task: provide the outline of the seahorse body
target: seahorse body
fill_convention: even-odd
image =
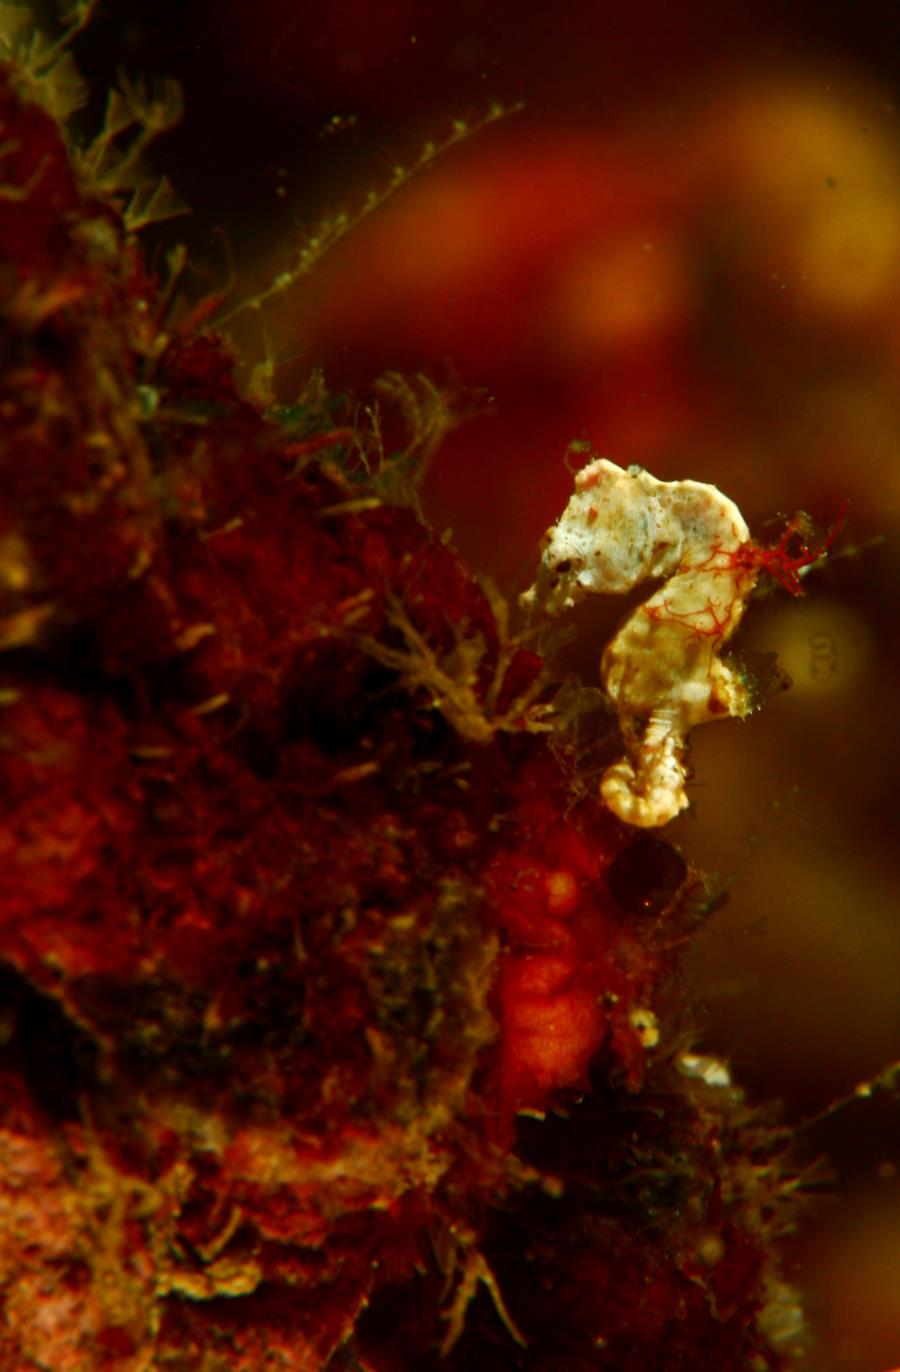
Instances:
[[[521,601],[554,614],[591,594],[621,594],[644,582],[663,579],[651,596],[628,617],[602,655],[601,673],[605,689],[619,716],[627,755],[606,770],[600,790],[610,809],[627,822],[647,828],[667,823],[689,804],[685,790],[687,734],[694,725],[717,718],[746,715],[750,697],[738,674],[718,656],[740,621],[757,578],[759,565],[746,523],[735,504],[711,485],[692,481],[661,482],[639,467],[625,469],[599,458],[577,474],[574,493],[558,522],[545,535],[538,576]]]

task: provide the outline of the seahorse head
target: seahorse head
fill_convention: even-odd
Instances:
[[[655,499],[640,479],[640,469],[623,469],[607,459],[597,459],[577,475],[574,492],[558,522],[543,536],[541,558],[535,582],[520,600],[527,607],[537,604],[550,615],[573,605],[589,594],[618,594],[627,591],[649,575],[657,539]]]

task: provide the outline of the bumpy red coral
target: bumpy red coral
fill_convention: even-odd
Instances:
[[[773,1278],[759,1168],[773,1145],[755,1134],[751,1162],[738,1098],[679,1076],[672,1030],[640,1095],[658,1032],[651,1009],[693,918],[684,863],[666,844],[650,851],[594,801],[575,801],[570,770],[541,731],[541,660],[510,640],[493,600],[410,510],[385,506],[326,461],[335,433],[302,452],[234,389],[231,356],[217,338],[174,327],[114,209],[79,184],[54,121],[18,98],[8,72],[0,89],[4,133],[0,377],[0,690],[3,1040],[0,1049],[0,1288],[5,1305],[0,1354],[5,1368],[114,1369],[410,1368],[449,1367],[759,1368],[783,1365],[758,1323]]]

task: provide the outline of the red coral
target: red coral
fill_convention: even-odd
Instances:
[[[2,87],[2,113],[18,152],[3,165],[17,198],[1,219],[3,349],[0,543],[4,898],[0,926],[7,1022],[0,1063],[2,1359],[9,1368],[215,1368],[432,1367],[445,1333],[449,1367],[729,1367],[781,1365],[755,1327],[771,1265],[756,1199],[736,1183],[745,1165],[736,1102],[688,1091],[663,1052],[648,1089],[640,1014],[647,1016],[692,920],[681,859],[631,861],[632,837],[596,801],[574,801],[571,772],[530,725],[543,664],[509,640],[490,599],[451,552],[408,511],[359,497],[336,468],[313,465],[234,389],[231,356],[214,336],[168,331],[158,296],[114,212],[77,188],[58,129]]]

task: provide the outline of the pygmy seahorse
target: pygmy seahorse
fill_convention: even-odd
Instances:
[[[747,715],[751,696],[738,671],[719,656],[739,624],[766,552],[756,547],[738,507],[712,485],[690,480],[663,482],[638,467],[623,468],[599,458],[576,476],[575,491],[558,522],[545,534],[536,582],[522,597],[522,604],[555,613],[594,593],[617,594],[656,578],[663,583],[626,619],[602,655],[601,674],[606,693],[617,712],[627,755],[609,766],[601,780],[601,795],[610,809],[624,821],[644,828],[666,824],[689,804],[685,789],[687,737],[693,725],[719,718]]]

